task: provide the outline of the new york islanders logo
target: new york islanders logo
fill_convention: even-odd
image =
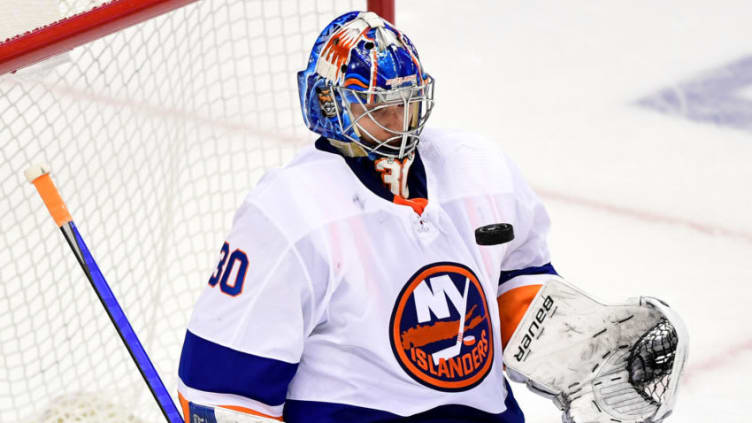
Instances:
[[[402,367],[412,378],[424,385],[442,391],[463,391],[476,386],[489,374],[493,360],[493,333],[485,294],[477,277],[468,267],[457,263],[441,262],[426,266],[416,272],[403,288],[397,299],[390,321],[390,341],[395,356]]]

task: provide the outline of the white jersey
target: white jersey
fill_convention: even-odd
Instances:
[[[241,205],[220,255],[220,261],[190,320],[180,368],[180,393],[187,401],[231,407],[296,422],[363,421],[400,421],[400,417],[439,413],[449,423],[448,416],[478,417],[478,421],[522,422],[521,413],[509,391],[503,373],[498,296],[513,288],[541,283],[539,273],[552,273],[546,239],[549,222],[544,208],[508,158],[484,141],[465,133],[425,130],[418,149],[425,168],[428,202],[421,216],[408,206],[388,202],[365,187],[338,155],[308,147],[289,166],[267,173]],[[473,235],[476,227],[499,222],[512,223],[516,239],[499,246],[478,246]]]

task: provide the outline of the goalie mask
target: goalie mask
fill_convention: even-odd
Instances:
[[[337,18],[324,29],[315,43],[306,69],[298,73],[298,87],[304,121],[309,129],[327,138],[349,143],[356,143],[372,154],[400,159],[411,153],[417,146],[420,134],[433,107],[433,80],[423,69],[416,50],[408,38],[390,24],[372,12],[351,12]],[[397,128],[381,120],[386,108],[396,108],[401,114],[402,128]],[[369,118],[386,137],[373,134],[362,125]]]

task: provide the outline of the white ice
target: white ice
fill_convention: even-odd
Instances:
[[[521,1],[452,1],[398,2],[397,24],[414,40],[425,66],[437,81],[437,106],[430,124],[479,132],[496,140],[514,158],[547,205],[553,222],[551,241],[553,263],[562,275],[607,302],[646,293],[664,299],[684,316],[690,332],[690,357],[674,414],[667,422],[749,422],[748,400],[752,390],[752,330],[747,322],[752,280],[752,165],[752,132],[663,114],[634,104],[641,98],[713,72],[752,54],[752,4],[744,1]],[[560,421],[554,406],[517,384],[515,392],[531,423]],[[749,99],[750,87],[741,87],[737,96]]]

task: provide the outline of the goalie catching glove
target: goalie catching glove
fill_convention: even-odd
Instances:
[[[687,356],[688,335],[680,317],[664,303],[652,297],[642,297],[621,305],[606,306],[600,303],[558,277],[544,283],[504,350],[503,358],[511,378],[519,382],[526,382],[533,391],[553,399],[563,412],[563,421],[567,423],[658,423],[671,413],[680,375]]]

